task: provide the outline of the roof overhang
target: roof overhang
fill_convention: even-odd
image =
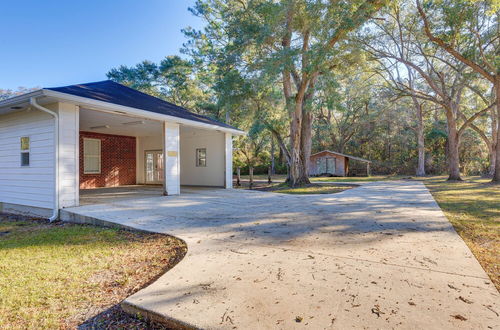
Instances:
[[[115,113],[136,117],[154,120],[172,122],[189,126],[196,127],[230,133],[233,135],[246,135],[247,133],[243,131],[213,124],[209,124],[182,118],[156,113],[149,111],[115,104],[111,103],[73,95],[45,89],[41,89],[36,91],[21,95],[1,101],[0,102],[0,114],[8,113],[10,108],[12,112],[18,110],[11,108],[18,105],[29,105],[29,100],[31,97],[40,98],[44,97],[55,100],[75,104],[93,110]],[[8,108],[7,111],[1,111],[1,108]]]

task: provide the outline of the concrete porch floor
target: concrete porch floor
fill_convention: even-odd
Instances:
[[[132,200],[163,196],[163,187],[160,185],[124,185],[126,186],[85,189],[80,189],[80,206],[96,204],[110,203],[128,200]],[[191,194],[203,191],[217,189],[222,189],[224,188],[212,187],[186,186],[181,186],[181,194]]]

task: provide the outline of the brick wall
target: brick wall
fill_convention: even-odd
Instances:
[[[134,137],[105,134],[81,131],[79,140],[80,168],[80,189],[94,188],[99,187],[113,187],[123,185],[136,184],[136,138]],[[83,157],[83,138],[92,138],[101,140],[101,174],[84,174]]]

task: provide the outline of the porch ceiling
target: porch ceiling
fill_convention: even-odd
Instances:
[[[162,123],[163,122],[136,117],[93,110],[84,108],[81,108],[80,113],[80,131],[94,132],[98,133],[119,135],[141,137],[145,137],[162,135]],[[221,131],[215,130],[209,130],[197,127],[193,127],[180,124],[180,130],[181,136],[196,134],[212,134]]]
[[[162,133],[162,122],[135,117],[98,111],[82,108],[80,112],[80,130],[99,133],[132,136],[156,136]]]

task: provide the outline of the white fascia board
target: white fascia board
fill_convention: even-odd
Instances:
[[[224,127],[212,124],[208,124],[182,118],[161,114],[139,109],[91,99],[64,93],[43,89],[43,93],[45,96],[57,98],[62,100],[76,103],[79,105],[88,105],[96,110],[113,112],[116,113],[117,111],[127,115],[135,116],[148,119],[163,121],[167,121],[201,128],[221,131],[230,133],[234,135],[246,135],[247,133],[243,131]]]

